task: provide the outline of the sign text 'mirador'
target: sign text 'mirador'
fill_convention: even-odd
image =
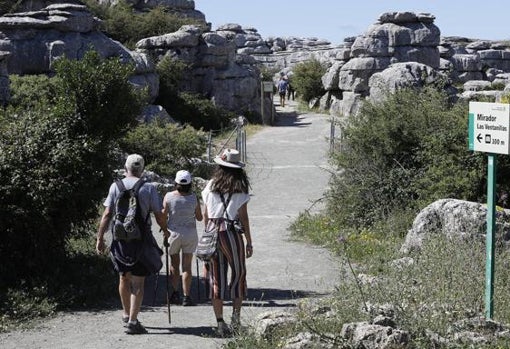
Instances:
[[[495,116],[489,115],[485,115],[480,113],[478,114],[477,115],[477,121],[496,121],[497,117]]]

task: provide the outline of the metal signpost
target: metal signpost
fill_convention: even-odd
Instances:
[[[494,269],[495,225],[495,210],[497,155],[494,154],[503,154],[508,155],[510,152],[510,144],[509,139],[510,131],[510,105],[508,104],[481,102],[469,102],[469,150],[475,151],[488,152],[487,200],[487,222],[486,245],[486,271],[485,294],[485,310],[487,319],[491,319],[493,315]]]

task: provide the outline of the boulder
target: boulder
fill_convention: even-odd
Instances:
[[[479,91],[486,90],[490,89],[492,85],[490,81],[482,80],[472,80],[465,82],[463,86],[464,90],[465,91]]]
[[[387,92],[393,92],[399,89],[410,87],[423,87],[434,83],[442,76],[438,71],[426,65],[413,62],[409,62],[405,63],[399,63],[393,64],[388,68],[381,72],[375,73],[371,76],[368,84],[370,88],[369,98],[374,101],[381,101]]]
[[[145,38],[141,40],[136,43],[136,48],[142,50],[165,49],[184,47],[194,47],[198,45],[199,36],[203,33],[199,27],[192,25],[185,25],[175,32],[153,37]]]
[[[401,349],[410,348],[410,336],[406,331],[400,330],[387,326],[383,326],[375,324],[371,324],[366,322],[360,322],[358,323],[348,323],[343,325],[340,334],[342,338],[350,343],[350,347],[356,348],[373,349]]]
[[[486,205],[474,202],[452,199],[443,199],[435,202],[424,208],[416,217],[411,228],[408,232],[401,248],[401,252],[408,253],[414,250],[420,250],[424,242],[436,234],[441,234],[451,238],[467,238],[480,237],[484,235],[486,231],[486,220],[487,212]],[[498,209],[496,217],[496,236],[502,237],[508,229],[510,222],[510,210],[502,209]]]

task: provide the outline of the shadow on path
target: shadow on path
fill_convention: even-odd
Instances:
[[[215,333],[214,332],[214,328],[209,326],[187,327],[171,327],[173,326],[165,327],[155,327],[145,326],[149,333],[149,335],[168,335],[175,334],[190,335],[202,337],[214,337]]]
[[[289,108],[285,108],[284,110],[280,109],[277,113],[275,118],[275,122],[274,127],[289,127],[291,126],[304,127],[311,125],[311,122],[303,122],[299,114],[293,109]]]
[[[326,294],[321,294],[317,292],[299,290],[268,288],[249,288],[247,296],[244,303],[248,305],[266,307],[295,307],[295,300],[312,297],[318,297]],[[166,305],[166,275],[160,274],[157,279],[157,290],[156,287],[156,276],[151,276],[146,278],[145,289],[145,294],[143,304],[146,311],[150,311],[150,307],[157,307]],[[210,304],[210,300],[206,292],[207,289],[205,284],[206,280],[202,276],[199,280],[196,276],[193,276],[192,287],[192,293],[193,299],[196,304]],[[200,289],[196,286],[198,281],[200,281]],[[224,304],[229,305],[230,301],[229,299]],[[198,291],[200,291],[200,296],[198,295]]]

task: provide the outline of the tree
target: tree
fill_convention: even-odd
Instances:
[[[80,62],[63,59],[56,64],[56,95],[51,106],[46,103],[32,106],[30,110],[7,109],[2,116],[2,132],[0,136],[0,217],[0,227],[3,242],[0,246],[0,286],[5,287],[18,281],[37,282],[53,275],[66,252],[66,240],[81,232],[80,228],[97,216],[97,204],[104,194],[112,180],[112,170],[118,167],[115,156],[116,142],[134,122],[141,109],[141,97],[127,81],[133,69],[115,59],[102,60],[96,52],[89,51]]]
[[[316,59],[311,59],[305,62],[297,64],[293,70],[293,74],[291,80],[293,86],[301,100],[308,102],[314,98],[321,97],[325,91],[322,84],[322,77],[326,72],[326,68]]]

